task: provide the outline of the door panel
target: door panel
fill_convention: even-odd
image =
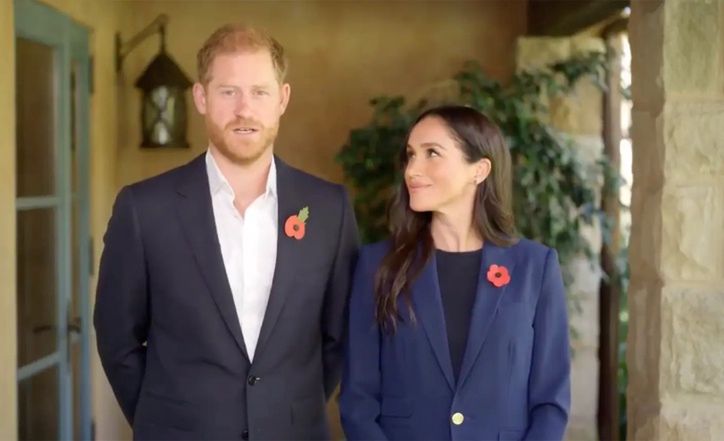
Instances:
[[[88,53],[88,31],[57,11],[34,0],[15,0],[16,45],[17,181],[17,266],[18,410],[20,439],[91,439],[90,394],[90,320],[89,293],[90,273],[88,121],[90,59]]]

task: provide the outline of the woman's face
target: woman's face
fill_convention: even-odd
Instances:
[[[410,197],[410,209],[417,212],[460,213],[466,210],[472,211],[477,186],[488,176],[490,169],[490,160],[484,159],[471,164],[467,161],[457,141],[453,138],[447,125],[441,118],[434,116],[425,118],[415,125],[410,134],[407,147],[407,163],[404,175],[405,181]]]

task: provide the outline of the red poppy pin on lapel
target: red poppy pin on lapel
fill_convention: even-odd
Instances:
[[[288,237],[293,238],[297,240],[301,240],[305,234],[305,230],[306,222],[309,217],[309,208],[306,206],[300,210],[298,214],[289,216],[285,223],[285,228],[284,226],[285,233]]]
[[[488,281],[498,288],[507,285],[510,281],[510,275],[507,268],[503,266],[494,264],[489,267],[487,274]]]

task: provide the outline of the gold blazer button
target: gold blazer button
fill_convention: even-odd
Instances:
[[[457,425],[461,425],[464,421],[464,416],[462,413],[458,412],[457,412],[453,414],[451,419],[452,419],[453,424]]]

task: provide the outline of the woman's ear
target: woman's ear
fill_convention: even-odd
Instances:
[[[489,158],[484,158],[480,160],[475,164],[475,175],[474,179],[476,184],[477,185],[485,181],[490,174],[492,170],[492,163]]]

